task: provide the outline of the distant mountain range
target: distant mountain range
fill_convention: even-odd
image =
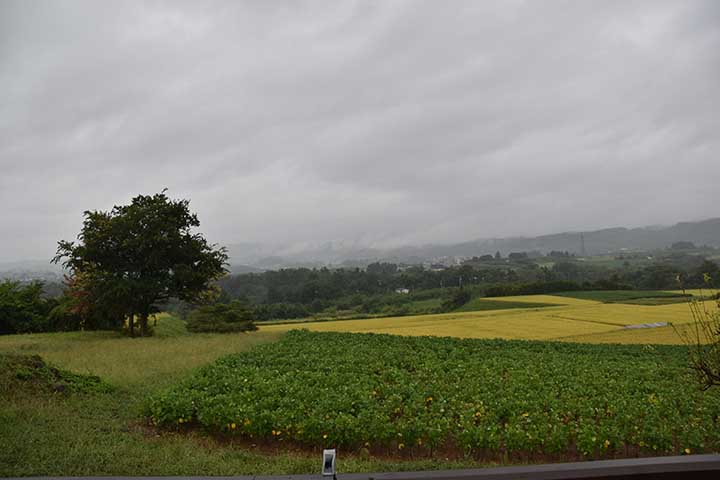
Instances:
[[[519,237],[480,239],[453,244],[439,245],[405,246],[390,248],[374,248],[354,242],[341,241],[327,242],[321,244],[297,243],[278,245],[267,245],[256,243],[239,243],[228,245],[232,273],[247,273],[280,268],[333,266],[362,267],[375,261],[414,264],[441,262],[450,263],[458,257],[470,257],[499,252],[505,257],[508,253],[538,251],[544,253],[552,251],[566,251],[579,255],[595,255],[614,252],[655,250],[668,248],[673,242],[688,241],[700,246],[720,247],[720,217],[696,222],[684,222],[671,226],[658,226],[635,228],[612,228],[583,232],[568,232],[532,237]],[[48,260],[35,260],[0,262],[0,279],[9,278],[24,281],[37,278],[52,281],[62,280],[62,269]]]
[[[672,226],[657,226],[634,228],[612,228],[583,232],[567,232],[531,237],[519,237],[480,239],[460,243],[443,245],[405,246],[385,249],[369,247],[347,242],[328,242],[316,245],[306,243],[270,246],[253,243],[232,244],[228,246],[233,271],[237,273],[286,267],[335,265],[363,266],[374,261],[389,261],[408,264],[425,263],[444,258],[477,256],[485,254],[493,254],[498,251],[504,256],[511,252],[536,251],[547,253],[554,250],[565,251],[579,255],[595,255],[614,252],[663,249],[678,241],[689,241],[699,246],[706,245],[720,248],[720,217],[701,221],[679,223]]]

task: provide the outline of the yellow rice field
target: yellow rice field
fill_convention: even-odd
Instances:
[[[687,303],[649,306],[645,305],[613,304],[548,295],[506,297],[494,299],[515,302],[534,302],[549,303],[557,306],[537,308],[516,308],[501,310],[365,319],[270,325],[260,327],[262,331],[280,332],[292,329],[305,328],[315,331],[328,331],[365,332],[418,336],[449,336],[467,338],[489,338],[574,341],[596,343],[678,344],[683,342],[672,326],[640,329],[625,329],[629,325],[663,322],[672,323],[676,329],[686,329],[693,320]],[[708,302],[709,308],[716,308],[713,302]]]

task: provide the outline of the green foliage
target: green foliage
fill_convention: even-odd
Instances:
[[[276,319],[292,319],[309,317],[313,314],[308,307],[303,304],[279,302],[281,303],[265,304],[258,304],[253,307],[253,318],[258,321],[264,321]]]
[[[583,291],[561,292],[553,293],[557,296],[597,301],[607,303],[627,303],[636,304],[638,300],[644,299],[648,300],[653,299],[661,300],[666,299],[674,302],[686,300],[689,296],[684,294],[665,291],[649,290],[591,290],[589,291]],[[653,302],[641,302],[638,304],[653,304]],[[661,301],[656,304],[661,304]]]
[[[185,382],[149,398],[144,411],[154,425],[181,430],[198,427],[210,432],[270,442],[351,449],[365,446],[373,451],[419,454],[451,451],[474,455],[521,457],[526,454],[571,455],[575,452],[583,457],[610,457],[634,452],[649,454],[713,451],[720,447],[720,392],[703,392],[695,387],[685,368],[685,349],[677,347],[590,345],[516,341],[483,340],[291,331],[278,343],[260,346],[250,352],[227,356],[203,368]]]
[[[557,306],[557,304],[544,303],[538,302],[517,302],[502,300],[495,300],[481,297],[477,297],[472,299],[461,307],[454,311],[463,312],[481,311],[507,309],[520,308],[539,308]]]
[[[442,310],[447,312],[455,310],[461,307],[470,301],[472,295],[469,290],[457,288],[452,290],[448,298],[443,302],[442,306]]]
[[[50,311],[48,315],[48,324],[53,326],[52,331],[65,331],[80,330],[82,326],[82,318],[74,312],[71,304],[67,297],[61,297],[61,299],[57,306]]]
[[[253,331],[257,329],[252,318],[253,313],[243,302],[236,301],[226,304],[221,303],[210,305],[202,306],[188,314],[187,326],[187,330],[194,333],[205,332],[223,333]]]
[[[41,297],[43,285],[40,281],[24,285],[13,281],[2,281],[0,285],[0,334],[23,333],[41,332],[51,330],[47,316],[57,303],[54,299],[45,299]]]
[[[64,260],[63,265],[71,270],[80,285],[81,299],[95,307],[99,305],[113,313],[115,318],[139,316],[142,332],[146,332],[148,315],[157,310],[157,304],[173,297],[183,301],[194,302],[202,299],[209,282],[218,278],[225,273],[224,266],[228,258],[224,248],[217,249],[192,229],[200,226],[197,216],[190,212],[188,200],[170,200],[164,192],[150,196],[140,195],[132,199],[131,205],[115,206],[110,212],[86,211],[83,227],[78,237],[79,243],[60,241],[54,262]]]
[[[565,291],[580,290],[584,287],[576,283],[565,281],[549,281],[547,282],[519,283],[508,283],[491,286],[485,289],[485,295],[489,297],[494,297],[524,295],[543,294]]]
[[[396,316],[453,311],[453,303],[446,300],[452,289],[462,286],[475,296],[481,292],[491,297],[594,290],[671,289],[676,287],[675,277],[684,274],[688,286],[702,285],[702,272],[720,273],[718,265],[699,256],[671,251],[654,252],[655,257],[645,254],[588,257],[580,261],[567,252],[554,251],[545,257],[514,255],[512,259],[496,259],[487,255],[473,258],[462,265],[436,271],[417,266],[402,268],[392,263],[372,263],[364,270],[358,269],[302,268],[242,274],[223,278],[217,283],[229,297],[245,299],[252,304],[257,321],[313,317],[318,318],[355,318],[377,316]],[[396,293],[408,289],[410,294]],[[433,302],[419,302],[433,298]]]
[[[39,355],[30,356],[22,355],[0,354],[0,387],[8,391],[29,390],[42,390],[63,393],[70,393],[111,392],[112,387],[95,375],[82,375],[63,370],[47,365]]]

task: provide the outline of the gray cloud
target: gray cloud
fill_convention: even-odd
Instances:
[[[298,2],[36,2],[0,1],[0,203],[3,207],[0,258],[50,257],[58,239],[75,237],[84,209],[106,209],[139,193],[152,193],[168,186],[173,196],[189,198],[211,240],[226,243],[245,241],[288,243],[342,239],[374,245],[458,241],[471,238],[671,222],[717,216],[720,140],[720,3],[713,1],[422,2],[418,1]]]

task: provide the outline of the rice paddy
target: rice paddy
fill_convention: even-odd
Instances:
[[[513,308],[494,310],[356,320],[313,322],[291,325],[270,325],[261,327],[261,331],[278,332],[301,328],[313,331],[333,331],[367,333],[381,333],[414,336],[424,336],[575,341],[591,343],[640,343],[679,344],[684,343],[674,329],[682,329],[693,320],[686,302],[661,305],[645,305],[614,303],[604,303],[595,300],[549,295],[528,295],[487,299],[493,302],[508,302],[515,307],[517,303],[525,302],[529,304],[528,308]],[[635,330],[626,329],[627,325],[666,322],[668,326]],[[536,307],[531,305],[540,303],[554,306]]]

